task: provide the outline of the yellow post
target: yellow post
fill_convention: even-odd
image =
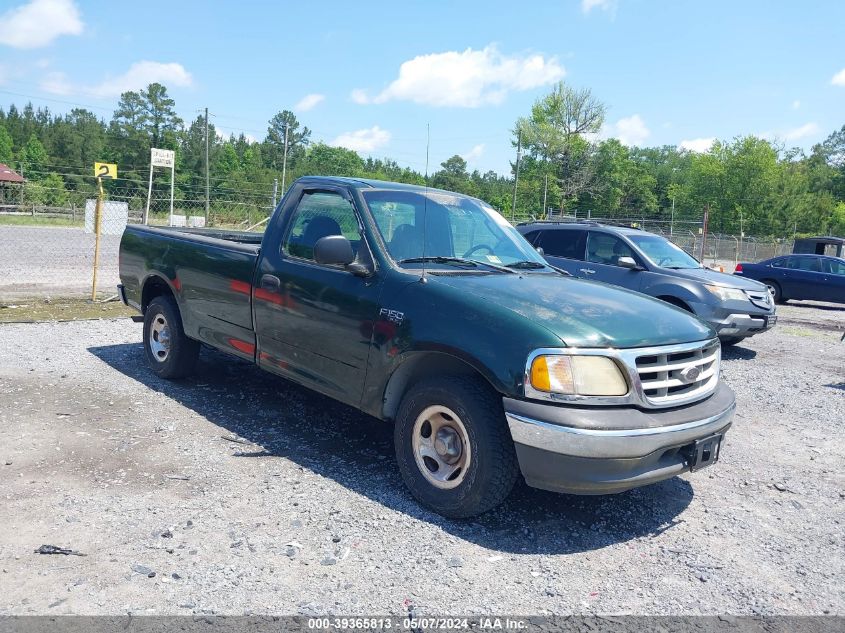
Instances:
[[[95,236],[95,246],[93,268],[92,290],[91,297],[92,302],[96,301],[97,283],[97,274],[99,259],[102,209],[104,193],[101,177],[97,177],[99,191],[97,201],[95,207],[94,228]]]

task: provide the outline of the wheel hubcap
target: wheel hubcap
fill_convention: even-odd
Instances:
[[[471,462],[471,452],[466,429],[459,417],[449,408],[437,405],[429,407],[420,413],[414,424],[412,444],[416,463],[420,471],[429,483],[439,488],[448,489],[457,487],[463,480]]]
[[[150,325],[149,336],[149,344],[153,357],[159,362],[165,362],[169,355],[171,340],[169,327],[166,319],[162,314],[158,314],[153,319]]]

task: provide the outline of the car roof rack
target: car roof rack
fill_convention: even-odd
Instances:
[[[517,226],[523,226],[531,224],[569,225],[578,225],[603,226],[625,228],[635,230],[643,230],[640,226],[636,226],[634,223],[616,222],[612,220],[603,221],[588,219],[554,220],[540,219],[527,221],[518,223]]]

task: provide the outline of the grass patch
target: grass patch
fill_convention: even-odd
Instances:
[[[128,317],[138,314],[135,310],[124,305],[119,301],[112,301],[104,303],[92,303],[89,299],[75,298],[53,298],[48,300],[42,299],[25,299],[0,303],[0,323],[19,322],[64,321]]]
[[[21,215],[4,215],[0,214],[0,225],[25,226],[48,226],[71,227],[80,227],[84,226],[84,218],[80,214],[75,221],[69,217],[52,217]]]
[[[829,330],[794,327],[784,327],[779,330],[788,335],[801,337],[818,338],[833,338],[838,339],[843,335],[839,332]]]

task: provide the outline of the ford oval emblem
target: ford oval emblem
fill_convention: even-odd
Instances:
[[[700,377],[701,371],[698,366],[692,366],[684,368],[680,373],[679,376],[682,382],[686,384],[690,384],[694,382]]]

